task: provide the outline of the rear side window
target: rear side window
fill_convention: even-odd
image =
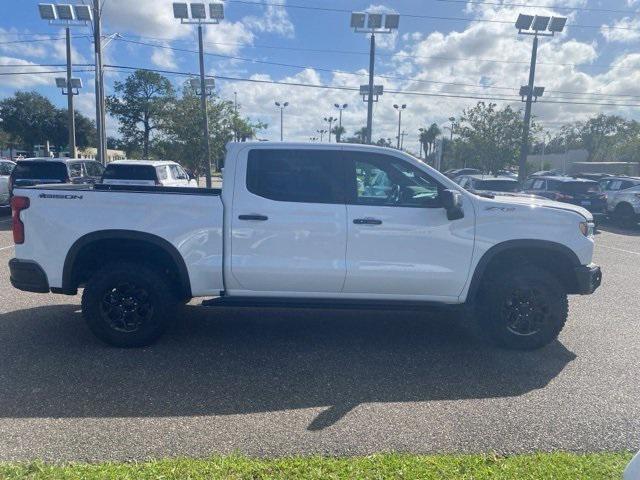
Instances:
[[[90,162],[85,162],[85,166],[87,174],[90,176],[98,177],[102,175],[104,169],[103,169],[102,165],[98,163],[93,161],[88,161]]]
[[[542,190],[544,189],[545,181],[543,180],[535,180],[532,186],[532,189],[535,190]]]
[[[75,163],[70,163],[69,166],[69,174],[71,178],[78,178],[83,176],[82,162],[77,162]]]
[[[68,176],[66,165],[60,162],[52,161],[25,161],[21,162],[18,162],[14,170],[13,175],[15,180],[51,180],[63,182],[67,182]]]
[[[0,175],[5,176],[6,176],[10,175],[12,171],[14,166],[12,163],[4,162],[0,162]]]
[[[247,189],[253,194],[273,200],[289,202],[322,203],[344,203],[344,183],[339,151],[260,149],[249,151],[247,170]]]
[[[514,182],[498,180],[476,180],[474,184],[474,188],[478,190],[483,190],[499,192],[515,192],[518,187],[518,183],[514,181]]]
[[[159,180],[166,180],[168,177],[168,175],[166,166],[158,166],[160,167],[156,167],[157,176]]]
[[[595,182],[565,182],[560,186],[559,190],[564,193],[575,194],[579,194],[599,192],[601,191],[599,184]]]
[[[114,180],[145,180],[156,181],[155,169],[151,166],[147,165],[137,165],[109,164],[106,168],[103,175],[103,179]]]

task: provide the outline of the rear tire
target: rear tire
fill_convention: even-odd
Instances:
[[[154,269],[142,264],[122,261],[108,264],[93,275],[86,286],[82,296],[82,314],[89,328],[101,341],[113,346],[126,348],[147,346],[155,342],[165,331],[173,315],[174,309],[177,303],[161,274]]]
[[[630,228],[637,225],[638,219],[632,206],[626,203],[622,203],[617,205],[614,211],[614,218],[617,224],[622,227],[626,228]]]
[[[482,336],[500,347],[519,350],[531,350],[540,348],[555,340],[564,326],[568,315],[568,303],[566,291],[555,275],[543,269],[530,265],[525,265],[516,269],[500,270],[486,280],[481,291],[476,315],[479,330]]]

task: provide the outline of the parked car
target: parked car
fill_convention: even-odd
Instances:
[[[98,161],[87,159],[55,158],[44,157],[40,158],[33,158],[18,160],[9,180],[9,190],[11,195],[12,189],[20,187],[47,184],[62,184],[66,183],[81,184],[94,184],[100,180],[104,168]]]
[[[611,177],[604,179],[599,182],[602,189],[607,194],[607,212],[612,219],[622,226],[629,227],[637,224],[640,220],[640,177]]]
[[[479,192],[493,194],[503,192],[516,192],[520,189],[517,179],[505,176],[475,175],[463,175],[456,177],[455,181],[464,188],[473,192]]]
[[[9,205],[9,181],[10,175],[12,171],[15,166],[15,162],[7,160],[0,160],[0,207]]]
[[[191,179],[189,175],[178,163],[171,161],[124,160],[118,160],[108,164],[101,178],[101,183],[109,185],[152,185],[174,187],[197,187],[197,183],[195,179]]]
[[[601,283],[601,269],[592,263],[594,244],[592,213],[581,207],[551,201],[504,197],[486,198],[471,194],[434,169],[403,151],[368,145],[248,142],[227,144],[223,189],[167,188],[153,186],[99,185],[82,189],[76,186],[19,188],[12,199],[15,257],[9,263],[12,286],[27,291],[74,295],[82,287],[82,314],[92,332],[110,345],[144,346],[158,339],[175,317],[173,307],[194,297],[216,297],[203,303],[207,306],[266,307],[293,305],[321,308],[355,307],[395,309],[410,304],[420,309],[433,304],[474,313],[482,334],[504,348],[535,349],[552,342],[563,328],[568,314],[567,294],[591,294]],[[368,188],[373,183],[392,186],[384,191]]]
[[[557,170],[543,170],[535,172],[530,174],[529,177],[553,176],[558,176],[562,175],[562,171],[555,169]]]
[[[590,180],[564,176],[552,176],[544,177],[540,176],[527,179],[524,184],[523,189],[524,192],[548,198],[559,202],[568,203],[580,206],[588,210],[593,214],[595,219],[598,220],[606,214],[607,208],[607,198],[605,193],[603,193],[598,182]]]
[[[479,174],[483,173],[479,170],[474,168],[461,168],[463,169],[459,169],[449,170],[446,174],[446,176],[452,179],[454,179],[459,176],[464,175],[468,175]]]
[[[640,452],[638,452],[632,459],[629,463],[625,469],[623,473],[623,480],[640,480]]]

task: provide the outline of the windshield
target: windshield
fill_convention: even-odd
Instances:
[[[61,162],[55,161],[24,161],[22,162],[18,162],[13,173],[14,180],[54,180],[66,183],[68,175],[66,165]]]
[[[563,182],[559,187],[559,191],[570,194],[576,194],[597,193],[601,192],[600,185],[596,182]]]
[[[149,165],[139,165],[109,164],[106,168],[102,177],[105,180],[143,180],[156,181],[156,171],[154,167]]]
[[[498,192],[514,192],[518,190],[518,183],[509,181],[497,180],[476,180],[473,185],[474,189],[479,190],[491,191]]]

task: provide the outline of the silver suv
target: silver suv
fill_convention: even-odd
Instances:
[[[603,179],[599,182],[602,189],[607,195],[607,211],[612,218],[621,226],[630,227],[636,225],[640,220],[640,177],[608,177]]]

